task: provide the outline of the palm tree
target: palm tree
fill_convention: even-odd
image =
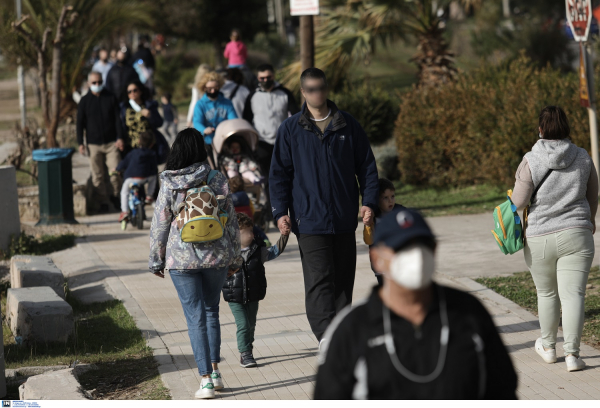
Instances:
[[[70,96],[71,90],[81,79],[85,60],[90,54],[92,47],[118,27],[149,26],[153,21],[148,3],[142,0],[73,0],[69,2],[62,0],[23,0],[23,18],[19,21],[14,21],[14,15],[10,11],[14,1],[0,0],[1,17],[0,26],[0,47],[10,61],[20,60],[25,67],[37,67],[39,78],[43,121],[47,131],[47,144],[49,148],[56,145],[56,135],[58,124],[70,114],[74,105]],[[47,73],[52,73],[51,90],[47,86]],[[12,24],[8,24],[8,20],[12,20]]]
[[[375,47],[378,42],[385,44],[394,39],[412,36],[418,39],[417,52],[412,60],[418,65],[419,86],[435,86],[451,80],[457,72],[453,64],[453,55],[443,37],[443,28],[442,21],[437,15],[437,10],[449,4],[452,0],[352,0],[330,0],[325,3],[321,16],[317,17],[315,35],[315,65],[325,70],[334,87],[340,86],[353,63],[368,61],[375,51]],[[291,88],[298,89],[301,66],[298,61],[284,68],[282,80]],[[476,6],[483,0],[459,0],[465,7]]]

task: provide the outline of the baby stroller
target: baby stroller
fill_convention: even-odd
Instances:
[[[242,149],[243,154],[253,159],[255,150],[258,143],[258,133],[250,123],[243,119],[231,119],[220,123],[216,129],[212,144],[213,158],[215,169],[220,171],[228,178],[228,174],[223,162],[222,154],[225,143],[235,141],[239,143]],[[269,227],[269,218],[265,208],[261,203],[261,194],[263,190],[263,186],[258,184],[254,184],[245,179],[245,190],[251,197],[254,208],[254,223],[266,233]]]

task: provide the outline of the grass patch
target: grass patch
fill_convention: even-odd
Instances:
[[[137,327],[134,320],[120,301],[116,300],[85,305],[79,302],[67,293],[67,301],[73,308],[75,323],[75,334],[65,343],[40,343],[26,346],[18,345],[5,321],[3,321],[4,349],[6,368],[15,368],[27,366],[43,366],[79,363],[96,364],[99,369],[89,371],[79,377],[84,389],[95,390],[98,399],[170,399],[169,391],[163,385],[158,372],[157,364],[153,357],[152,349],[148,347],[142,333]],[[6,294],[9,284],[5,282],[2,287],[2,315],[6,310]]]
[[[484,213],[492,210],[506,199],[506,191],[499,188],[487,185],[479,185],[467,187],[451,188],[444,189],[428,187],[421,187],[406,185],[396,182],[396,202],[405,206],[418,209],[426,216],[435,216]]]
[[[476,279],[477,282],[491,289],[537,315],[537,294],[533,280],[529,272],[521,272],[508,277],[482,278]],[[600,267],[593,267],[590,272],[588,280],[588,284],[593,286],[586,290],[585,305],[585,317],[582,338],[583,342],[600,350]]]
[[[37,179],[36,179],[30,175],[32,168],[32,164],[30,162],[21,164],[21,169],[16,169],[16,174],[17,186],[20,187],[30,186],[34,186],[38,184]]]
[[[8,260],[16,255],[43,255],[70,248],[74,246],[75,244],[76,235],[72,234],[54,235],[44,235],[38,239],[23,232],[18,236],[12,236],[8,249],[5,251],[0,250],[0,260]]]

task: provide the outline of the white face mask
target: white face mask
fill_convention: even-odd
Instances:
[[[90,87],[91,91],[95,93],[99,93],[103,90],[104,86],[103,84],[99,85],[91,85]]]
[[[426,287],[432,282],[432,278],[435,271],[435,263],[433,251],[428,247],[421,245],[413,245],[396,253],[392,259],[390,265],[390,277],[399,285],[410,290],[418,290]]]

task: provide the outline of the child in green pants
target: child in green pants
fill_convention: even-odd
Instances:
[[[253,231],[254,223],[248,215],[238,212],[237,217],[240,230],[240,239],[242,255],[244,261],[242,267],[234,273],[230,271],[222,289],[224,300],[228,302],[236,323],[238,349],[240,353],[240,365],[245,368],[257,365],[252,353],[259,301],[265,298],[267,286],[264,263],[278,257],[285,248],[289,235],[282,235],[276,245],[267,248],[265,242],[255,238]]]

